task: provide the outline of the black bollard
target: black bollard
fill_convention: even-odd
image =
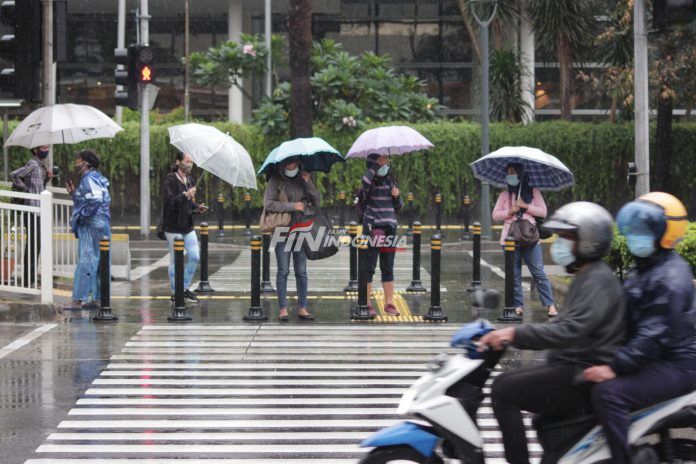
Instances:
[[[271,238],[270,232],[265,232],[262,236],[263,245],[262,268],[262,272],[261,293],[275,293],[275,290],[270,280],[270,254],[269,250]]]
[[[504,250],[505,258],[505,304],[502,315],[498,319],[498,321],[505,322],[522,322],[522,318],[515,313],[514,294],[514,275],[515,247],[516,247],[514,238],[508,236],[505,240]]]
[[[117,321],[119,318],[113,315],[110,305],[110,283],[111,279],[110,268],[110,240],[108,236],[103,236],[100,241],[99,245],[100,249],[99,274],[100,280],[100,291],[101,295],[100,302],[100,308],[98,314],[91,320],[96,321]]]
[[[224,236],[224,197],[221,191],[217,198],[217,203],[218,225],[218,236],[220,237]]]
[[[463,200],[463,208],[462,212],[463,220],[463,224],[464,228],[461,236],[461,240],[467,240],[470,236],[469,224],[470,220],[470,208],[471,204],[470,197],[466,195]]]
[[[408,228],[406,232],[406,236],[410,236],[413,234],[414,212],[414,195],[411,191],[407,195],[407,204],[408,224]]]
[[[252,234],[250,229],[251,225],[251,194],[246,191],[244,195],[245,211],[245,227],[244,236],[251,236]]]
[[[192,317],[186,313],[186,307],[184,297],[184,240],[181,235],[177,235],[174,239],[175,288],[174,301],[171,317],[167,317],[169,321],[187,321],[192,320]]]
[[[207,222],[201,223],[200,240],[200,280],[198,288],[194,291],[201,293],[207,293],[214,292],[210,285],[208,272],[209,244],[209,227]]]
[[[368,283],[367,278],[368,256],[368,244],[366,236],[362,236],[359,240],[358,252],[359,256],[358,281],[358,302],[351,315],[351,320],[369,320],[373,318],[369,313],[367,287]]]
[[[251,239],[250,250],[251,248],[251,304],[248,313],[242,318],[246,321],[251,322],[261,322],[269,319],[264,314],[260,299],[261,291],[261,260],[262,242],[261,238],[254,235]]]
[[[436,213],[436,228],[437,232],[441,232],[441,228],[442,206],[442,195],[438,192],[435,197]]]
[[[448,318],[443,311],[440,304],[440,283],[441,261],[441,255],[442,237],[438,234],[434,234],[431,239],[431,304],[427,314],[423,318],[424,320],[433,321],[439,321],[446,322]]]
[[[421,226],[420,222],[413,222],[413,265],[412,282],[406,289],[407,292],[426,292],[426,288],[422,284],[420,275],[421,241]]]
[[[481,226],[479,222],[475,222],[472,227],[473,256],[472,265],[472,276],[471,285],[468,291],[471,292],[481,288],[481,272],[480,268],[481,258]]]
[[[350,240],[349,255],[349,281],[346,287],[345,286],[343,292],[354,292],[358,291],[358,279],[357,275],[358,271],[358,247],[354,246],[358,231],[359,226],[355,221],[351,221],[348,226],[348,231]]]
[[[346,192],[342,191],[338,193],[339,207],[339,226],[338,235],[345,235],[346,233],[345,221],[346,205]]]

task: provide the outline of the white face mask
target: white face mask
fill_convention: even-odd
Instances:
[[[284,173],[286,177],[292,178],[296,177],[299,172],[299,167],[296,168],[292,170],[284,170]]]
[[[557,264],[563,266],[569,266],[577,259],[573,253],[574,241],[559,237],[558,236],[550,248],[551,259]]]

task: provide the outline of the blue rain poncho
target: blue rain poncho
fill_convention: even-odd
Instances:
[[[89,300],[90,292],[93,300],[98,301],[100,297],[100,292],[98,275],[99,259],[99,241],[104,236],[110,237],[110,212],[109,207],[111,199],[108,191],[109,181],[97,171],[88,171],[82,178],[73,195],[74,208],[71,218],[71,227],[78,240],[78,261],[74,277],[73,300],[85,302]]]

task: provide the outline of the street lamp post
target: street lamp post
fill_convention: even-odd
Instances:
[[[470,0],[472,14],[480,27],[481,39],[482,94],[481,113],[481,122],[482,126],[481,143],[481,152],[482,156],[486,156],[489,152],[489,138],[490,134],[489,123],[490,114],[489,113],[489,26],[493,20],[497,11],[498,4],[496,0]],[[490,186],[488,182],[481,181],[481,208],[480,217],[482,228],[482,238],[488,239],[492,238],[491,225],[490,202]],[[476,13],[476,4],[493,4],[493,8],[488,18],[483,19]]]

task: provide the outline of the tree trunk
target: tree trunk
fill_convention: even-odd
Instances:
[[[561,117],[566,120],[572,120],[571,108],[572,90],[572,64],[573,59],[569,44],[565,38],[561,36],[558,38],[557,51],[560,69],[560,91]]]
[[[312,119],[312,97],[310,77],[311,69],[312,29],[312,0],[291,0],[289,14],[289,53],[291,77],[290,111],[291,115],[291,134],[293,138],[302,137],[309,137],[313,136]]]
[[[671,193],[674,191],[670,187],[670,169],[672,153],[672,122],[673,102],[672,98],[663,99],[658,97],[656,138],[655,175],[655,188],[665,192]]]
[[[609,115],[609,122],[614,123],[616,122],[616,118],[618,103],[618,97],[614,94],[611,98],[611,105]]]

